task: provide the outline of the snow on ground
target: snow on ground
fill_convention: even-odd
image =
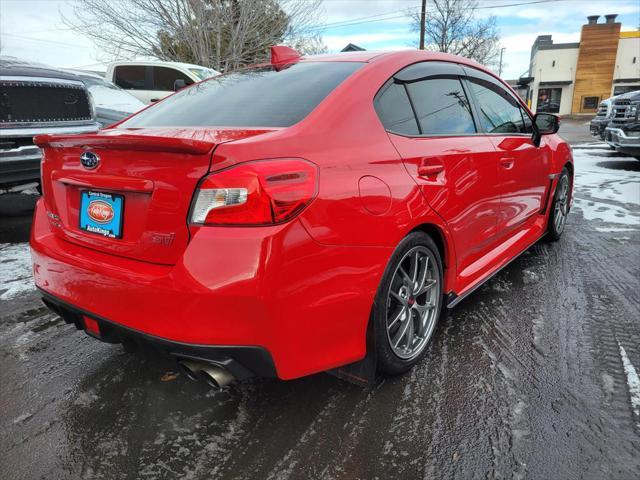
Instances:
[[[15,297],[25,292],[35,289],[32,277],[32,270],[30,253],[28,243],[16,243],[14,244],[0,244],[0,300],[7,300]]]
[[[640,378],[634,366],[628,356],[623,346],[618,342],[619,348],[624,370],[627,377],[627,382],[631,400],[632,408],[637,418],[639,419],[637,424],[640,429]]]
[[[573,150],[575,169],[574,204],[582,213],[586,220],[600,220],[610,224],[618,224],[604,227],[598,226],[598,231],[633,231],[640,230],[640,168],[634,168],[638,161],[631,157],[624,157],[611,150],[605,143],[597,143],[577,146]]]

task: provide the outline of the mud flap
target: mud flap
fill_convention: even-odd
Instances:
[[[375,321],[370,321],[367,329],[366,340],[367,353],[362,360],[325,372],[341,379],[362,387],[373,387],[377,382],[379,378],[377,371],[377,353],[375,339]]]

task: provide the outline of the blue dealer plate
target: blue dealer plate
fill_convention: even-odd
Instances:
[[[122,238],[122,225],[124,201],[124,197],[121,195],[91,191],[81,191],[80,218],[80,229],[99,235],[110,238]]]

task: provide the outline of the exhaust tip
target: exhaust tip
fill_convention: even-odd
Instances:
[[[198,376],[199,368],[195,362],[185,361],[178,361],[178,365],[188,378],[195,381],[199,379]]]
[[[192,380],[204,380],[207,384],[213,388],[218,389],[225,387],[235,380],[234,376],[227,370],[219,366],[207,363],[187,360],[179,360],[178,363],[185,374]]]
[[[205,364],[204,368],[202,368],[200,372],[205,381],[209,385],[214,388],[222,388],[228,385],[233,382],[234,378],[228,371],[222,368],[215,365],[209,365]]]

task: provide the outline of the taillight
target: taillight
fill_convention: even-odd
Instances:
[[[190,223],[208,225],[260,225],[275,224],[287,221],[299,214],[313,199],[317,193],[318,173],[316,165],[301,159],[274,159],[247,162],[219,172],[212,173],[203,180],[198,189],[191,213]]]

